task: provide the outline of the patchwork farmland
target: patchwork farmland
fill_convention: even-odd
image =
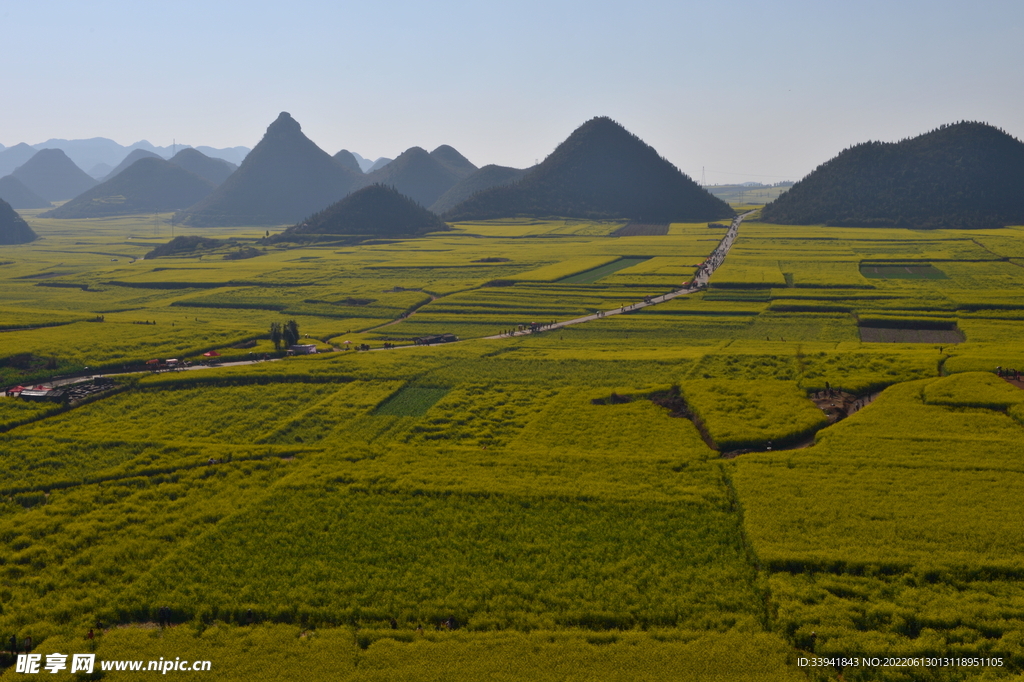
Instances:
[[[36,402],[0,397],[0,637],[43,654],[91,649],[103,658],[195,657],[221,661],[219,679],[252,679],[304,665],[310,680],[437,679],[438,674],[562,680],[802,680],[1018,679],[1024,671],[1023,392],[1024,332],[1024,226],[970,231],[770,225],[749,217],[707,288],[684,288],[724,236],[708,222],[630,229],[621,221],[511,219],[465,223],[418,238],[320,245],[266,244],[264,228],[217,228],[222,245],[201,253],[142,259],[170,236],[170,216],[71,220],[41,218],[26,212],[41,240],[5,249],[0,270],[0,380],[12,390],[107,374],[113,384],[77,402]],[[999,659],[999,666],[807,669],[797,659],[816,656]],[[271,340],[270,325],[293,323],[316,355],[290,355]],[[249,259],[225,258],[244,246],[259,252]]]

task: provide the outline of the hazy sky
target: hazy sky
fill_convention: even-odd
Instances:
[[[543,158],[578,125],[597,114],[613,117],[698,181],[705,166],[708,183],[797,179],[851,144],[870,139],[895,140],[963,119],[988,121],[1024,139],[1024,3],[1019,0],[883,0],[604,2],[559,0],[390,2],[124,1],[0,0],[0,142],[7,145],[57,138],[109,137],[125,145],[144,138],[158,145],[254,146],[279,111],[290,111],[310,138],[331,154],[344,147],[370,158],[394,156],[411,146],[453,145],[478,165],[493,163],[523,167]]]

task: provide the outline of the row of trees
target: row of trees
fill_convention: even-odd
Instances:
[[[287,348],[298,343],[300,338],[298,323],[293,319],[283,324],[279,322],[272,322],[270,326],[270,339],[274,345],[276,350],[280,351],[283,347]]]

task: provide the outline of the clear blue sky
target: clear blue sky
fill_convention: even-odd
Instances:
[[[523,167],[545,156],[578,125],[594,115],[610,115],[698,180],[705,166],[708,182],[795,180],[851,144],[870,139],[895,140],[963,119],[988,121],[1024,139],[1024,3],[1019,0],[884,0],[605,2],[560,0],[389,2],[94,1],[0,0],[0,143],[103,136],[128,144],[144,138],[153,143],[253,147],[280,110],[290,111],[311,138],[330,154],[344,147],[370,158],[395,155],[411,146],[453,145],[478,165],[493,163]]]

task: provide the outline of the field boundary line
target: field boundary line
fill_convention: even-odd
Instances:
[[[184,465],[148,468],[135,472],[96,477],[75,481],[60,481],[18,488],[0,489],[0,495],[9,497],[20,494],[36,492],[48,492],[56,490],[65,490],[88,485],[94,485],[135,478],[147,478],[205,467],[221,466],[228,464],[255,461],[260,461],[277,457],[283,459],[301,454],[315,454],[323,452],[323,448],[306,448],[299,450],[267,453],[263,454],[239,457],[232,457],[229,461],[211,465],[207,462],[200,462]],[[274,447],[274,444],[258,444],[262,447]]]
[[[752,213],[752,211],[740,215],[735,218],[729,230],[705,261],[705,263],[691,282],[689,288],[680,289],[631,304],[626,304],[619,308],[603,311],[561,322],[556,322],[544,327],[542,331],[548,331],[612,316],[647,308],[683,295],[688,295],[699,291],[702,285],[706,286],[710,277],[723,262],[737,236],[739,227],[745,217]],[[485,339],[500,339],[528,335],[534,332],[525,330],[510,333],[481,337]]]

